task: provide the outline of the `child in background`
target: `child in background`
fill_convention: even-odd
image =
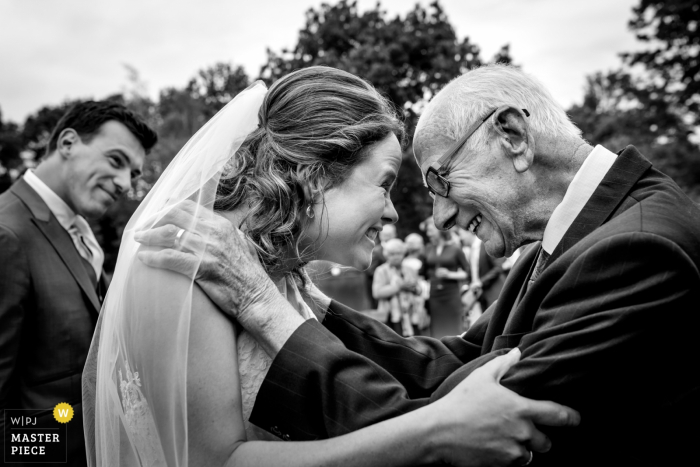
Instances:
[[[417,277],[418,281],[418,285],[421,293],[417,296],[418,302],[414,310],[412,317],[412,323],[418,328],[422,335],[429,335],[430,319],[426,306],[429,295],[429,283],[426,279],[427,273],[427,267],[425,253],[425,247],[423,237],[417,233],[411,233],[404,239],[407,250],[406,255],[402,263],[402,269],[411,269]]]
[[[418,330],[412,321],[413,315],[419,313],[420,297],[420,289],[418,285],[418,276],[412,268],[402,267],[402,263],[406,253],[406,245],[399,239],[392,239],[385,242],[383,252],[386,259],[385,263],[379,266],[374,273],[373,288],[373,297],[378,300],[378,311],[388,314],[388,324],[397,333],[406,337],[410,337],[416,334]]]

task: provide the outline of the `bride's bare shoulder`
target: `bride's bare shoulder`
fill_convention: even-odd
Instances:
[[[242,416],[240,383],[238,365],[235,324],[227,319],[199,287],[195,283],[192,287],[192,310],[190,328],[187,377],[188,420],[190,465],[223,465],[235,445],[245,439],[245,431]]]
[[[128,275],[127,299],[139,300],[133,306],[127,307],[127,310],[137,310],[140,314],[149,309],[153,311],[166,310],[170,316],[174,318],[181,315],[182,307],[191,305],[191,327],[206,328],[214,332],[220,327],[226,332],[229,341],[226,345],[230,345],[230,339],[235,339],[236,323],[225,316],[207,296],[201,288],[188,277],[168,270],[149,267],[139,261],[135,261]]]

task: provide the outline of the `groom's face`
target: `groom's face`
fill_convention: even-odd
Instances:
[[[121,122],[109,121],[102,125],[96,133],[87,137],[74,136],[74,140],[64,152],[64,201],[78,214],[89,219],[99,218],[122,195],[130,189],[132,181],[140,175],[145,157],[145,152],[140,142]]]
[[[464,148],[445,164],[448,170],[446,177],[451,185],[448,197],[434,196],[433,213],[435,224],[442,231],[457,225],[473,233],[483,241],[488,254],[494,257],[510,256],[521,245],[521,198],[515,180],[515,173],[512,162],[504,153],[498,144],[488,144],[482,151],[474,152]],[[417,163],[423,168],[436,161],[450,148],[455,141],[442,135],[422,135],[420,125],[414,140],[414,150]]]

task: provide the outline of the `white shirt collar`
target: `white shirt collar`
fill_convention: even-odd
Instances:
[[[24,179],[38,194],[46,204],[64,229],[68,230],[75,221],[76,214],[72,210],[61,198],[38,177],[34,174],[32,170],[27,170],[24,175]]]
[[[543,249],[549,254],[553,252],[575,219],[584,207],[616,159],[617,155],[598,144],[587,157],[569,186],[561,203],[556,207],[545,228],[542,245]]]

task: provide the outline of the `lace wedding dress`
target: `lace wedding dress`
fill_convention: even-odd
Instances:
[[[118,381],[118,393],[114,399],[122,407],[125,435],[132,445],[130,450],[121,445],[118,450],[121,465],[165,466],[167,463],[159,430],[160,423],[156,423],[149,399],[144,393],[145,389],[139,369],[132,368],[128,361],[124,361],[122,367],[116,369]],[[249,419],[253,409],[258,391],[270,367],[272,361],[263,348],[247,331],[243,330],[237,336],[238,369],[232,367],[230,371],[238,371],[240,376],[242,411],[247,440],[280,441],[278,437],[250,423]],[[301,296],[295,283],[290,279],[283,279],[276,284],[280,292],[305,319],[316,318]],[[97,353],[91,350],[84,372],[83,383],[84,398],[94,399],[97,369]],[[91,440],[90,431],[95,427],[93,410],[86,410],[84,414],[85,418],[86,440]],[[100,346],[101,318],[95,336],[95,348]],[[85,407],[94,407],[91,403]]]
[[[248,440],[281,440],[278,437],[250,423],[249,419],[252,412],[256,397],[262,383],[270,367],[272,360],[264,351],[261,345],[247,332],[243,331],[238,337],[237,347],[238,353],[238,370],[240,375],[243,417]],[[280,291],[305,319],[316,318],[303,300],[296,286],[293,281],[284,279],[277,284]]]
[[[259,126],[258,113],[267,91],[263,83],[256,83],[237,96],[192,137],[168,166],[130,220],[124,231],[113,279],[101,312],[83,375],[83,410],[87,454],[89,466],[172,466],[183,467],[188,465],[187,378],[190,326],[194,316],[192,312],[195,273],[202,259],[208,240],[205,233],[200,234],[203,249],[186,252],[193,261],[193,270],[190,277],[162,270],[156,275],[138,259],[139,252],[148,250],[134,241],[134,233],[173,223],[168,216],[185,202],[193,208],[191,224],[179,226],[190,232],[207,232],[199,224],[205,211],[212,212],[220,178],[246,137]],[[240,372],[243,417],[248,439],[272,439],[269,435],[247,423],[257,394],[271,362],[259,345],[246,333],[240,333],[237,342],[239,356],[238,367],[230,370]],[[303,317],[312,317],[293,282],[286,280],[277,286]]]

